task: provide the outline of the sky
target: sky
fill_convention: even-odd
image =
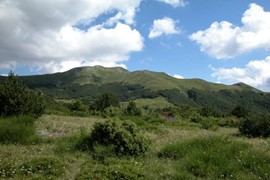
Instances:
[[[123,67],[130,71],[145,70],[164,72],[178,79],[200,78],[211,82],[229,84],[242,82],[264,91],[270,92],[270,0],[264,0],[122,0],[39,0],[0,0],[0,74],[5,75],[11,70],[20,75],[28,75],[61,72],[77,67],[101,65],[107,67]]]

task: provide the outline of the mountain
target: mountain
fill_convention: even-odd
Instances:
[[[75,68],[65,72],[61,73],[27,76],[22,76],[20,77],[30,88],[39,90],[55,99],[80,99],[84,101],[91,101],[103,93],[111,92],[118,97],[120,101],[125,101],[139,99],[153,99],[162,97],[171,104],[178,105],[188,104],[193,106],[200,107],[207,104],[211,104],[215,106],[223,112],[228,112],[237,105],[242,104],[251,109],[262,112],[270,113],[270,94],[256,89],[243,83],[239,83],[232,85],[228,85],[212,83],[199,79],[177,79],[170,76],[165,73],[148,71],[147,70],[130,72],[125,69],[119,67],[115,68],[106,68],[99,66],[93,67],[83,67]],[[0,81],[4,81],[5,77],[0,77]]]

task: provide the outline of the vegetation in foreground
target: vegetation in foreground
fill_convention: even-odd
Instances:
[[[40,116],[43,110],[31,117],[33,103],[39,105],[35,100],[24,103],[20,107],[18,113],[7,111],[2,111],[0,121],[0,178],[5,179],[62,179],[66,178],[75,179],[270,179],[270,151],[269,130],[270,124],[268,115],[249,115],[245,108],[238,105],[225,116],[214,106],[210,104],[197,108],[186,105],[157,108],[152,108],[140,100],[142,106],[138,106],[135,101],[120,103],[111,93],[106,93],[89,105],[81,101],[61,102],[57,103],[48,97],[49,105],[46,109],[47,114]],[[2,101],[3,96],[12,101],[8,93],[2,93],[1,102],[5,109],[13,110],[10,101]],[[11,83],[10,88],[22,87],[15,77],[15,83]],[[21,88],[30,93],[26,88]]]

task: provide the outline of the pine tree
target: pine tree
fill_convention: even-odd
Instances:
[[[37,116],[42,114],[44,110],[45,107],[43,98],[41,93],[39,92],[35,92],[27,88],[27,86],[20,81],[18,77],[12,72],[10,72],[6,81],[1,85],[0,86],[0,115],[5,116],[20,115],[24,114],[37,115]]]

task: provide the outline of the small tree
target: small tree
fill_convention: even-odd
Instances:
[[[111,106],[115,107],[119,107],[120,106],[119,103],[118,99],[111,93],[106,93],[102,95],[96,100],[91,108],[95,110],[103,112],[105,109]]]
[[[125,111],[125,114],[130,115],[136,116],[140,116],[142,114],[141,110],[137,107],[135,102],[134,101],[130,101]]]
[[[25,114],[40,115],[44,112],[45,104],[44,106],[44,101],[41,93],[39,92],[35,92],[27,88],[18,78],[13,72],[9,72],[8,79],[1,85],[0,86],[0,114],[3,116],[21,115]]]

